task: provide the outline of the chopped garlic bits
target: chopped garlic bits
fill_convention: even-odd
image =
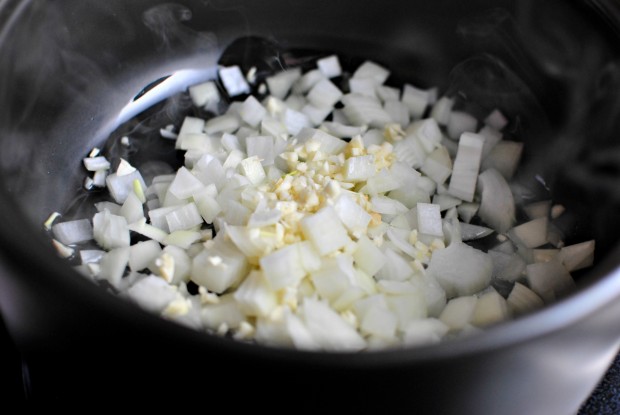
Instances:
[[[106,186],[114,202],[99,202],[92,227],[87,219],[53,224],[60,214],[53,214],[44,225],[54,233],[56,250],[64,257],[74,256],[72,245],[93,239],[108,252],[82,249],[80,271],[97,280],[105,279],[119,291],[143,307],[182,324],[242,340],[314,350],[359,351],[385,345],[417,345],[472,331],[472,326],[486,326],[539,307],[572,288],[569,272],[592,264],[594,241],[563,247],[551,223],[564,209],[543,201],[531,222],[515,225],[515,203],[508,182],[521,153],[520,145],[509,145],[501,152],[493,151],[505,142],[500,131],[509,121],[496,109],[483,121],[461,111],[452,111],[455,100],[445,96],[435,102],[434,93],[405,84],[403,91],[384,84],[390,71],[373,62],[365,62],[352,74],[344,74],[336,55],[317,60],[317,68],[303,74],[299,68],[282,71],[262,81],[255,68],[245,77],[238,66],[219,69],[220,80],[229,97],[242,96],[210,120],[187,116],[180,126],[164,126],[160,134],[185,153],[185,164],[176,173],[157,176],[147,186],[139,170],[124,159],[109,161],[96,150],[83,160],[95,186]],[[225,105],[214,81],[190,87],[189,94],[195,105],[216,112]],[[464,243],[493,233],[497,243],[487,253]],[[513,287],[511,292],[499,294],[491,284],[498,278]],[[269,88],[270,95],[259,101],[260,94],[250,96],[251,84]],[[511,169],[494,169],[507,157],[512,160]],[[345,94],[336,83],[340,77],[347,83]],[[470,224],[472,219],[481,220],[491,228]],[[131,243],[129,237],[139,235],[142,241]],[[550,244],[559,249],[541,249]]]

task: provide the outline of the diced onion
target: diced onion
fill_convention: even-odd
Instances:
[[[82,263],[77,270],[96,282],[103,280],[140,306],[177,323],[241,340],[311,350],[348,351],[430,343],[472,332],[529,311],[570,292],[575,287],[570,272],[593,264],[594,240],[564,247],[563,232],[551,220],[562,214],[565,207],[545,201],[522,207],[531,220],[516,224],[516,200],[508,183],[519,163],[523,144],[503,139],[501,131],[509,121],[498,109],[489,114],[478,132],[478,117],[463,110],[462,95],[438,97],[438,88],[423,89],[407,84],[402,89],[384,85],[391,71],[368,60],[352,73],[343,70],[336,54],[316,60],[316,68],[303,73],[299,67],[268,74],[252,65],[245,76],[239,66],[219,67],[219,78],[229,98],[241,96],[229,103],[222,99],[215,80],[204,82],[187,89],[196,110],[180,124],[161,128],[160,135],[173,139],[184,165],[173,174],[169,165],[157,175],[143,164],[147,186],[139,170],[121,157],[109,160],[96,148],[82,161],[90,172],[84,185],[89,189],[106,186],[113,201],[98,202],[91,226],[88,218],[53,224],[57,213],[44,223],[54,236],[53,244],[61,256],[71,258],[78,252]],[[104,250],[70,246],[93,240]],[[513,183],[520,206],[529,197]],[[120,139],[123,147],[138,141],[138,135]],[[111,163],[119,168],[109,173]],[[486,238],[470,245],[464,242]]]

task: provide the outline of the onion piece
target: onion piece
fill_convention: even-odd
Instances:
[[[351,93],[346,95],[342,96],[342,102],[344,105],[343,111],[350,123],[357,126],[369,126],[378,128],[382,128],[386,124],[392,122],[392,121],[389,115],[383,108],[379,100],[377,99],[359,94]]]
[[[293,68],[282,71],[270,77],[266,78],[266,81],[270,94],[275,97],[280,99],[284,99],[289,92],[292,86],[301,76],[301,68]]]
[[[310,240],[321,255],[325,255],[335,251],[345,246],[350,240],[347,235],[347,232],[339,218],[334,208],[330,206],[326,206],[315,213],[302,219],[300,223],[302,232],[305,237]]]
[[[317,60],[317,66],[324,76],[328,78],[332,78],[337,77],[342,75],[342,71],[339,60],[338,56],[334,55],[330,55],[330,56]]]
[[[386,81],[390,74],[390,71],[384,67],[374,62],[370,61],[366,61],[360,65],[353,74],[353,78],[361,79],[368,78],[373,79],[377,85],[383,84]]]
[[[129,268],[133,271],[140,271],[148,267],[161,253],[161,248],[158,242],[153,240],[139,242],[129,247]]]
[[[169,246],[173,246],[181,248],[186,250],[190,248],[191,245],[197,242],[203,238],[202,232],[183,230],[177,230],[165,236],[160,242],[164,245]]]
[[[144,218],[144,212],[142,203],[139,199],[134,193],[130,193],[123,204],[120,210],[120,215],[126,218],[127,223],[133,223],[140,220]]]
[[[81,264],[98,263],[102,257],[105,253],[105,251],[101,250],[80,250],[80,252],[79,252]]]
[[[327,79],[322,79],[313,86],[307,94],[307,98],[310,104],[318,108],[331,108],[339,101],[343,94],[332,82]]]
[[[83,159],[84,167],[89,171],[93,171],[93,172],[101,170],[108,170],[110,167],[110,163],[103,155],[98,157],[88,157]]]
[[[267,114],[267,111],[262,105],[254,96],[250,95],[243,103],[239,111],[239,114],[242,120],[252,127],[257,127]]]
[[[461,230],[462,241],[469,241],[478,239],[483,238],[489,235],[494,232],[492,229],[486,227],[459,222]]]
[[[373,276],[385,265],[386,257],[378,247],[371,242],[369,238],[365,236],[361,236],[358,240],[355,251],[353,252],[353,256],[356,266],[363,271],[369,276]]]
[[[52,239],[52,244],[61,258],[68,258],[74,255],[75,251],[76,250],[72,248],[64,244],[63,244],[55,239]]]
[[[404,343],[409,346],[415,346],[435,344],[441,341],[448,331],[448,327],[440,320],[433,318],[428,318],[411,321],[404,330],[403,339]]]
[[[176,298],[177,292],[173,287],[167,284],[165,280],[156,276],[150,275],[138,281],[127,290],[127,296],[143,308],[149,311],[156,312],[160,312],[172,301]]]
[[[461,330],[467,326],[472,320],[478,299],[476,296],[460,296],[450,300],[440,314],[439,319],[442,322],[451,330]]]
[[[489,255],[460,242],[455,242],[450,244],[447,248],[436,250],[433,254],[427,271],[434,276],[444,289],[449,298],[456,296],[471,295],[485,288],[490,282],[493,269],[493,264]]]
[[[362,134],[366,131],[367,127],[365,126],[352,126],[346,125],[336,122],[323,122],[320,127],[320,128],[325,130],[328,133],[336,137],[341,138],[349,138],[357,136]]]
[[[425,160],[421,167],[422,172],[433,180],[438,184],[443,184],[452,173],[452,161],[448,152],[444,146],[440,146],[432,151]]]
[[[173,210],[165,215],[165,219],[168,226],[169,231],[172,232],[179,230],[187,230],[203,223],[203,219],[201,216],[195,203],[191,202]]]
[[[245,314],[251,316],[259,316],[266,317],[274,310],[277,305],[277,299],[275,291],[271,287],[261,271],[253,270],[249,274],[233,294],[233,297],[239,305],[239,309]]]
[[[210,110],[215,109],[216,105],[221,99],[217,86],[214,81],[209,81],[191,86],[187,89],[194,105],[198,107],[204,107]]]
[[[559,253],[559,259],[569,272],[589,267],[593,264],[594,257],[595,241],[593,240],[562,247]]]
[[[409,125],[410,119],[409,108],[403,103],[396,98],[391,100],[384,100],[384,104],[383,106],[385,111],[393,121],[402,127],[403,126]]]
[[[239,66],[235,66],[225,67],[219,69],[219,75],[223,85],[227,92],[229,96],[233,97],[244,94],[248,94],[250,92],[250,88]]]
[[[306,298],[301,307],[301,318],[313,339],[323,350],[344,351],[354,351],[363,349],[366,345],[365,341],[353,327],[343,320],[341,316],[331,309],[327,304],[310,298]]]
[[[502,130],[508,123],[507,119],[501,111],[495,108],[484,120],[485,124],[498,130]]]
[[[436,204],[418,203],[416,207],[417,217],[418,231],[423,234],[436,237],[443,237],[443,231],[440,210],[440,206]]]
[[[401,91],[397,88],[384,85],[376,85],[375,90],[378,98],[385,103],[388,101],[398,101],[401,95]]]
[[[134,170],[132,173],[124,175],[119,175],[116,173],[109,174],[106,178],[106,185],[108,190],[116,202],[116,203],[120,204],[124,203],[128,195],[133,192],[134,186],[134,181],[138,180],[143,189],[146,189],[147,187],[142,176],[138,170]]]
[[[575,284],[566,268],[557,260],[550,260],[552,261],[541,263],[535,263],[527,265],[526,270],[527,280],[532,290],[542,298],[547,303],[566,295],[575,288]]]
[[[444,126],[448,123],[454,102],[454,100],[450,98],[446,97],[441,97],[434,105],[432,109],[430,114],[431,118],[435,119],[438,124]]]
[[[406,105],[409,111],[410,116],[414,119],[418,119],[422,117],[428,106],[430,102],[430,97],[429,92],[415,87],[409,84],[405,84],[403,88],[402,97],[402,103]]]
[[[239,119],[236,115],[228,114],[223,114],[223,115],[209,119],[205,124],[203,130],[207,135],[211,135],[221,133],[232,133],[236,131],[240,127],[240,123]]]
[[[536,293],[525,286],[517,282],[514,285],[507,299],[508,304],[514,315],[521,315],[529,313],[541,308],[544,306],[544,302]]]
[[[315,69],[309,71],[305,73],[298,79],[294,83],[292,89],[293,94],[300,94],[304,94],[311,90],[312,87],[322,80],[326,79],[325,77],[319,69]],[[296,96],[292,95],[290,96]]]
[[[93,232],[94,238],[100,246],[107,250],[124,247],[128,247],[130,244],[130,238],[129,231],[125,217],[111,214],[107,210],[94,215],[93,220]]]
[[[492,260],[493,264],[493,275],[494,277],[508,281],[514,281],[522,277],[526,268],[526,262],[516,253],[507,253],[495,250],[489,250],[488,254]]]
[[[449,191],[451,195],[472,203],[475,190],[481,158],[482,147],[485,139],[479,135],[471,133],[463,133],[459,140],[458,151],[454,162],[451,180],[450,179]]]
[[[551,208],[551,199],[542,201],[531,203],[523,207],[525,212],[530,219],[533,219],[545,217],[549,217]]]
[[[108,281],[113,287],[120,287],[122,277],[128,264],[130,253],[130,249],[128,245],[127,246],[115,248],[110,250],[102,257],[99,263],[100,269],[99,277]]]
[[[498,293],[494,290],[492,290],[483,294],[479,297],[475,307],[471,322],[477,326],[487,326],[498,323],[505,320],[510,317],[510,311],[506,300]]]
[[[521,243],[528,248],[537,248],[547,243],[547,229],[548,221],[547,217],[541,217],[527,222],[513,228],[507,233],[511,238]]]
[[[454,140],[460,137],[463,133],[467,132],[474,133],[476,130],[477,124],[478,122],[476,118],[469,114],[465,112],[459,111],[452,111],[449,116],[447,126],[447,130],[448,136]]]
[[[88,219],[77,219],[79,220],[68,221],[55,224],[51,227],[52,232],[57,240],[65,245],[70,245],[85,242],[93,239],[93,227]]]
[[[485,170],[489,168],[493,168],[500,172],[508,181],[513,177],[519,163],[523,149],[523,143],[504,140],[497,143],[490,152],[487,157],[483,160],[481,169]]]
[[[515,207],[513,195],[507,183],[501,174],[493,169],[489,169],[480,174],[479,179],[479,186],[481,193],[481,200],[478,214],[482,220],[499,233],[504,233],[510,229],[515,220]]]
[[[226,241],[223,237],[216,236],[212,245],[193,258],[191,273],[191,278],[196,284],[205,286],[210,291],[217,293],[222,293],[231,286],[239,281],[247,274],[248,264],[246,257],[230,241]]]
[[[484,137],[485,141],[483,147],[482,154],[483,160],[487,157],[495,146],[502,140],[502,133],[493,128],[488,126],[485,126],[479,130],[478,134]]]

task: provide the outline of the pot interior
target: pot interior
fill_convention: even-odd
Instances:
[[[437,86],[444,92],[457,96],[460,106],[480,114],[498,107],[516,121],[511,134],[525,143],[523,161],[516,179],[525,201],[551,199],[566,207],[566,213],[556,224],[565,234],[566,244],[595,239],[597,261],[606,256],[617,243],[620,225],[620,147],[617,135],[620,125],[620,79],[617,14],[598,15],[603,6],[592,7],[577,1],[468,1],[400,2],[389,6],[377,1],[346,2],[266,1],[188,1],[174,5],[147,1],[73,2],[25,2],[13,12],[14,19],[0,33],[0,165],[3,211],[19,222],[20,234],[4,235],[3,240],[42,240],[40,226],[52,211],[69,211],[76,217],[92,216],[94,196],[85,196],[81,189],[85,173],[81,160],[95,146],[105,146],[106,139],[136,132],[145,136],[177,119],[186,107],[178,95],[187,85],[214,77],[217,64],[238,64],[247,69],[256,64],[264,72],[327,52],[338,53],[349,66],[369,58],[392,69],[392,83],[408,82],[423,87]],[[165,148],[147,141],[143,150],[133,156],[146,159]],[[170,164],[181,163],[176,153],[160,156]],[[51,249],[40,254],[45,261],[56,261]],[[586,286],[592,279],[586,274],[579,276],[579,283]],[[133,118],[152,105],[157,106],[137,119]]]

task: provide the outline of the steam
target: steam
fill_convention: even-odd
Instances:
[[[597,236],[597,245],[610,245],[618,239],[607,230],[620,227],[620,142],[620,63],[613,51],[617,45],[610,44],[603,27],[593,27],[577,10],[563,7],[555,1],[539,2],[530,1],[520,2],[515,15],[497,9],[466,19],[459,24],[458,33],[476,55],[457,66],[451,73],[450,93],[458,97],[459,105],[466,107],[482,102],[482,113],[495,105],[513,118],[517,115],[520,122],[512,127],[511,133],[525,141],[525,166],[519,170],[518,180],[523,187],[533,190],[529,197],[539,198],[546,193],[538,178],[549,184],[556,202],[570,204],[570,209],[581,222],[581,229]],[[591,213],[595,205],[599,214]]]
[[[192,29],[184,24],[192,19],[192,14],[191,10],[184,6],[176,3],[165,3],[153,7],[145,11],[142,15],[142,20],[145,26],[157,37],[160,43],[159,48],[161,50],[173,48],[189,48],[193,50],[213,50],[217,44],[215,35],[207,32],[199,32]]]

